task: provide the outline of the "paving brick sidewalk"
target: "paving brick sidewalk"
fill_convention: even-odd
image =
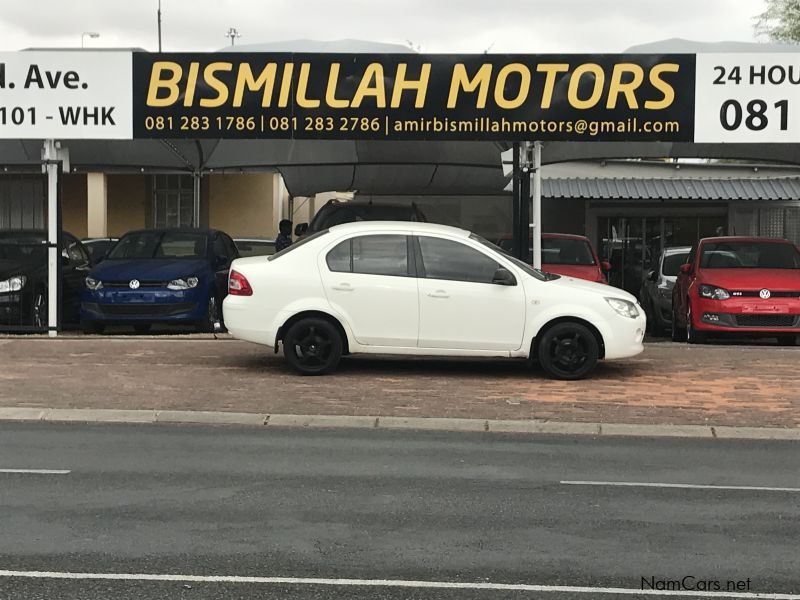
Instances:
[[[557,383],[515,361],[354,358],[344,359],[338,373],[325,377],[298,377],[286,368],[281,356],[272,354],[270,349],[230,339],[186,338],[137,338],[116,336],[56,339],[0,338],[0,406],[200,410],[272,413],[448,417],[668,424],[800,427],[800,349],[765,346],[690,346],[668,343],[649,344],[643,355],[626,361],[602,363],[589,380]]]

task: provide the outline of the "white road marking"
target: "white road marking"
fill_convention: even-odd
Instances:
[[[55,475],[65,475],[72,472],[69,470],[37,469],[0,469],[0,474],[4,473],[19,474],[32,474]]]
[[[800,493],[800,488],[786,487],[746,486],[724,485],[698,484],[664,483],[652,482],[586,481],[575,480],[577,481],[564,480],[559,483],[565,485],[598,486],[641,487],[666,488],[695,489],[728,490],[762,491]]]
[[[157,581],[195,583],[224,583],[310,585],[349,587],[378,587],[401,588],[481,590],[535,592],[555,592],[579,594],[606,594],[712,598],[779,600],[800,600],[800,594],[781,593],[728,592],[683,591],[665,590],[643,590],[632,588],[595,587],[579,586],[457,582],[380,579],[355,579],[276,577],[190,575],[168,574],[104,573],[92,573],[0,570],[0,577],[82,580]]]

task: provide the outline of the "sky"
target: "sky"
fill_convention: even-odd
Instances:
[[[230,43],[224,33],[233,26],[242,34],[236,44],[252,44],[302,39],[327,40],[356,39],[412,46],[422,52],[480,53],[487,50],[497,53],[620,52],[632,46],[676,37],[697,41],[754,41],[753,17],[763,11],[765,0],[474,0],[161,0],[163,51],[217,51]],[[84,37],[86,47],[136,47],[157,51],[156,0],[0,0],[0,50],[12,51],[32,47],[80,47],[83,32],[98,32],[99,38]]]

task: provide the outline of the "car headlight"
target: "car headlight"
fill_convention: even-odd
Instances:
[[[91,277],[86,277],[85,282],[87,289],[92,290],[97,290],[103,287],[102,281],[95,279]]]
[[[10,278],[2,281],[0,281],[0,293],[8,293],[20,291],[24,286],[27,280],[26,276],[22,275],[11,277]]]
[[[169,282],[167,288],[171,290],[183,290],[195,288],[199,284],[199,279],[196,277],[189,277],[185,279],[176,279]]]
[[[639,316],[639,312],[635,304],[629,301],[617,298],[609,297],[604,298],[610,306],[620,315],[631,318],[636,318]]]
[[[710,285],[699,285],[699,295],[704,298],[712,299],[717,300],[725,300],[730,298],[730,293],[725,289]]]

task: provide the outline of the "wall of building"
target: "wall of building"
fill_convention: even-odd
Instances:
[[[151,224],[146,222],[147,185],[147,175],[108,175],[107,180],[108,216],[108,235],[112,237],[119,237],[128,231],[147,227]]]
[[[254,174],[215,174],[208,176],[208,218],[209,226],[224,231],[234,237],[275,237],[277,233],[277,222],[274,209],[274,179],[276,175],[272,173],[258,173]]]
[[[61,188],[62,226],[64,230],[80,238],[86,237],[87,233],[87,183],[85,174],[65,174],[60,178]]]

